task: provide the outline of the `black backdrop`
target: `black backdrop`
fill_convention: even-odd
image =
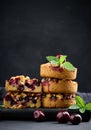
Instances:
[[[29,75],[32,79],[33,77],[40,78],[39,72],[40,66],[40,64],[47,62],[45,57],[48,55],[54,55],[59,54],[59,53],[68,55],[68,59],[72,64],[78,68],[78,73],[76,81],[79,83],[79,91],[90,92],[91,92],[90,77],[91,79],[91,64],[90,59],[91,53],[90,49],[91,39],[91,5],[89,1],[85,0],[64,0],[56,1],[58,0],[45,2],[44,1],[40,2],[32,1],[34,2],[28,1],[3,1],[4,2],[0,2],[0,86],[4,86],[5,82],[5,80],[14,75],[21,75],[19,74]]]

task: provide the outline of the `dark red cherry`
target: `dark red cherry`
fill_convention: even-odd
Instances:
[[[60,58],[61,56],[61,54],[56,55],[57,58]]]
[[[82,120],[82,118],[80,114],[72,114],[70,117],[70,122],[75,125],[78,125]]]
[[[66,111],[62,111],[58,112],[56,116],[56,120],[60,123],[67,123],[69,121],[70,117],[69,113]]]
[[[45,115],[43,111],[39,110],[35,110],[33,114],[35,120],[38,121],[44,121],[45,119]]]
[[[59,58],[63,55],[59,54],[55,56],[57,57],[58,58]],[[63,63],[66,62],[66,58],[63,62]]]
[[[82,118],[82,122],[86,122],[90,121],[91,117],[91,112],[87,110],[83,113],[81,113]]]

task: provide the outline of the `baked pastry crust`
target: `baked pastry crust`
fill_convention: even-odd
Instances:
[[[67,99],[68,98],[63,98],[63,95],[59,94],[56,94],[56,97],[58,98],[52,97],[54,98],[50,97],[50,94],[47,94],[46,96],[42,98],[42,106],[45,108],[67,108],[72,105],[75,104],[76,104],[75,98],[69,98]]]
[[[43,92],[46,93],[77,93],[78,87],[78,83],[74,81],[69,80],[67,79],[63,80],[51,78],[43,78],[41,82],[42,84]]]
[[[74,69],[74,71],[71,71],[67,69],[58,67],[56,66],[52,66],[52,64],[48,62],[48,63],[40,65],[40,76],[43,77],[57,78],[60,79],[69,79],[73,80],[76,79],[77,72],[77,68]]]
[[[18,76],[11,77],[9,80],[6,80],[5,85],[6,92],[7,91],[18,91],[29,92],[38,93],[42,91],[42,88],[38,79],[35,78],[31,79],[27,76],[26,77],[22,75]]]
[[[4,99],[3,103],[4,101],[4,107],[7,108],[12,108],[16,109],[25,108],[30,108],[28,107],[33,108],[39,108],[41,105],[41,94],[40,93],[36,94],[33,94],[21,92],[22,93],[16,92],[9,92],[5,95]]]

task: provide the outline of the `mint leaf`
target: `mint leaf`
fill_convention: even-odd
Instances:
[[[82,113],[86,112],[85,111],[85,107],[83,107],[78,110]]]
[[[91,110],[91,103],[89,103],[85,104],[84,100],[79,96],[75,96],[76,104],[69,107],[69,109],[79,109],[80,113],[83,113],[87,110]]]
[[[59,66],[59,62],[58,62],[54,60],[50,61],[50,63],[55,65]]]
[[[60,65],[64,62],[67,57],[66,55],[62,55],[59,60],[60,64]]]
[[[46,56],[46,57],[49,62],[54,61],[59,62],[59,59],[57,57],[53,56]]]
[[[86,111],[87,110],[91,110],[91,103],[87,103],[85,106]]]
[[[69,70],[73,71],[74,70],[74,66],[69,62],[64,62],[63,65],[63,67]]]
[[[79,106],[77,104],[75,104],[71,106],[70,105],[69,109],[79,109]]]
[[[4,105],[0,105],[0,108],[4,108]]]
[[[59,57],[55,56],[46,56],[46,58],[50,63],[58,66],[63,67],[69,70],[73,71],[74,70],[74,66],[69,62],[66,62],[66,60],[67,56],[65,55],[60,55]]]
[[[75,96],[76,103],[80,108],[85,107],[85,103],[83,99],[79,96]]]

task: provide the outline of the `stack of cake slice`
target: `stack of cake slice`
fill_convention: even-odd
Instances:
[[[40,67],[40,76],[42,77],[42,81],[40,82],[42,82],[43,92],[42,103],[43,107],[52,108],[65,108],[70,106],[76,103],[75,98],[75,94],[77,93],[78,87],[78,83],[72,80],[76,79],[77,72],[77,68],[73,67],[73,65],[67,62],[66,61],[63,55],[62,59],[63,57],[63,61],[61,58],[61,56],[55,57],[51,56],[49,62],[45,64],[42,64]],[[61,65],[57,64],[59,60],[63,62],[60,63],[62,63]],[[65,65],[68,63],[68,66]]]
[[[35,78],[31,79],[27,76],[26,77],[22,75],[18,76],[11,77],[9,80],[6,80],[5,88],[7,93],[6,94],[4,98],[4,104],[5,108],[16,108],[14,109],[22,108],[29,108],[27,107],[34,108],[34,107],[39,108],[41,105],[41,94],[42,88],[40,84],[40,81],[39,80]]]

